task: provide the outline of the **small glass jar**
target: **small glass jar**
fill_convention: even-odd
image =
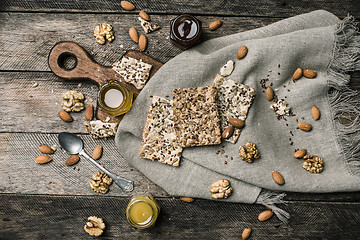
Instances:
[[[133,197],[127,207],[126,212],[126,216],[129,223],[134,227],[139,229],[143,229],[148,228],[154,225],[160,211],[160,208],[158,204],[155,200],[152,195],[148,194],[147,195],[135,196]]]
[[[98,93],[98,104],[102,109],[108,113],[113,116],[117,116],[125,113],[129,111],[132,105],[133,99],[133,93],[122,84],[116,80],[112,80],[101,87]]]
[[[170,31],[170,39],[173,44],[178,47],[184,50],[189,48],[201,42],[202,25],[201,21],[194,17],[195,16],[187,15],[181,15],[170,21],[171,22]]]

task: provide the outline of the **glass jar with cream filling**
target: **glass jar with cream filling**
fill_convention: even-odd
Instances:
[[[126,215],[127,219],[130,224],[131,225],[136,228],[143,229],[153,226],[155,223],[157,218],[160,211],[160,208],[158,204],[155,200],[152,195],[148,194],[149,195],[133,196],[126,210]]]
[[[133,93],[122,84],[120,82],[113,80],[103,85],[100,89],[98,93],[98,103],[101,108],[111,115],[116,116],[123,114],[129,111],[132,105],[133,99]]]

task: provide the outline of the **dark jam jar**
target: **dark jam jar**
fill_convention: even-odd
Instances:
[[[173,44],[178,47],[184,50],[189,48],[201,42],[202,23],[198,19],[193,16],[189,15],[181,15],[170,21],[172,22],[171,23],[170,30],[170,39]]]

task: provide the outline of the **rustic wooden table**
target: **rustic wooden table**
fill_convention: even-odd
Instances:
[[[82,46],[102,65],[109,66],[130,49],[138,49],[127,34],[129,28],[135,26],[141,32],[137,17],[138,11],[143,10],[150,14],[152,21],[160,24],[163,29],[148,35],[149,44],[145,54],[165,63],[182,51],[168,43],[169,21],[181,13],[189,13],[198,17],[206,26],[215,19],[221,19],[225,24],[219,29],[211,33],[205,26],[203,34],[205,40],[264,26],[288,17],[319,9],[325,9],[342,18],[349,13],[359,20],[360,2],[353,0],[327,0],[311,1],[265,0],[221,1],[217,0],[199,1],[169,1],[165,0],[149,1],[132,0],[137,9],[129,12],[122,9],[119,0],[95,0],[81,1],[59,0],[0,0],[0,100],[1,106],[0,123],[0,239],[84,239],[90,237],[82,229],[87,217],[93,215],[103,218],[107,226],[103,239],[240,239],[242,231],[246,226],[253,229],[251,239],[360,239],[360,192],[347,193],[313,194],[287,193],[288,204],[284,207],[292,216],[288,224],[283,224],[275,217],[266,222],[258,222],[257,215],[266,208],[259,205],[238,204],[199,200],[192,203],[185,203],[165,192],[130,166],[120,157],[113,140],[93,140],[82,125],[84,114],[73,114],[74,122],[67,124],[58,118],[61,96],[66,89],[75,89],[84,93],[89,103],[96,103],[97,86],[87,80],[72,82],[58,78],[49,69],[47,59],[50,50],[57,41],[74,41]],[[41,144],[58,145],[57,134],[63,131],[80,134],[85,143],[85,148],[89,152],[98,144],[104,145],[104,153],[101,163],[118,174],[135,181],[134,195],[149,193],[155,196],[162,208],[160,217],[155,227],[147,230],[137,230],[127,223],[124,212],[130,197],[114,185],[107,195],[96,194],[88,186],[89,177],[98,170],[83,159],[74,167],[66,167],[64,162],[68,155],[59,149],[53,157],[53,161],[46,165],[37,165],[33,159],[39,154],[37,147]],[[112,23],[115,33],[115,42],[101,46],[96,43],[93,36],[93,27],[103,22]],[[360,91],[360,73],[355,71],[352,75],[351,87]]]

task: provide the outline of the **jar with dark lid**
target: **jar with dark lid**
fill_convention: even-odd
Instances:
[[[194,17],[195,16],[187,15],[181,15],[170,21],[171,22],[170,31],[170,41],[176,46],[184,50],[189,48],[201,42],[202,25],[201,21]]]

